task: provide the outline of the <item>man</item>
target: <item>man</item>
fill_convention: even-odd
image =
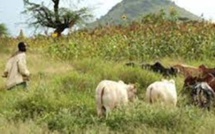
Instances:
[[[21,87],[26,88],[27,86],[27,82],[29,79],[30,73],[27,67],[26,62],[26,56],[25,51],[26,53],[27,49],[26,43],[22,42],[19,42],[18,47],[18,51],[14,54],[11,56],[6,65],[6,67],[4,73],[2,77],[8,78],[7,79],[6,85],[8,90],[13,89],[15,87]]]

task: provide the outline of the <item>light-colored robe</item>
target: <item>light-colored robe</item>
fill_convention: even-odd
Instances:
[[[5,69],[4,74],[6,74],[5,77],[7,78],[7,82],[6,83],[7,89],[9,89],[17,85],[18,84],[22,83],[26,81],[24,78],[29,77],[30,73],[27,67],[26,62],[26,56],[25,52],[19,52],[17,53],[10,58],[7,63]]]

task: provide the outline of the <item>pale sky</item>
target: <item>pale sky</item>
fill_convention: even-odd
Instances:
[[[13,36],[17,36],[19,33],[20,29],[23,29],[24,33],[28,35],[32,35],[33,34],[25,24],[22,24],[22,22],[25,22],[26,18],[25,19],[26,16],[20,14],[20,12],[24,10],[23,1],[24,0],[0,0],[0,23],[5,23],[10,32]],[[192,13],[198,15],[199,17],[202,13],[206,19],[210,19],[214,21],[215,21],[215,5],[212,1],[214,0],[172,0],[179,6],[183,8],[184,8]],[[123,0],[83,0],[81,4],[82,5],[90,7],[94,9],[93,11],[93,15],[97,18],[101,16],[106,14],[113,6],[122,1]],[[40,3],[43,1],[48,1],[46,0],[29,0],[35,2]],[[64,4],[61,6],[67,5],[69,4],[69,0],[64,0]],[[46,3],[44,4],[48,4],[50,3]]]
[[[189,11],[194,14],[199,15],[197,16],[201,16],[202,13],[205,18],[205,19],[209,19],[215,21],[215,1],[211,0],[172,0],[175,1],[176,5],[177,5]]]

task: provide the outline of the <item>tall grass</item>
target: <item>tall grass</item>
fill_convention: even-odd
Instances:
[[[174,78],[177,84],[177,90],[179,97],[178,107],[174,109],[162,107],[157,105],[150,105],[145,102],[145,89],[153,81],[163,78],[158,74],[137,68],[133,68],[125,67],[123,63],[108,61],[102,64],[103,60],[95,59],[85,59],[83,60],[74,60],[71,64],[72,68],[64,72],[64,70],[57,70],[62,72],[62,74],[51,71],[47,76],[37,78],[36,75],[41,73],[39,70],[34,72],[36,77],[32,77],[29,91],[16,90],[12,91],[3,91],[0,95],[2,99],[0,106],[3,107],[0,111],[2,120],[7,122],[2,127],[2,131],[23,133],[23,131],[35,133],[55,132],[56,133],[133,133],[159,133],[200,133],[207,130],[207,132],[213,132],[213,126],[209,123],[213,117],[213,112],[208,112],[182,102],[186,100],[180,92],[182,90],[183,78],[181,77]],[[127,83],[135,83],[138,85],[139,93],[138,91],[139,100],[123,108],[114,110],[107,119],[101,119],[97,117],[95,101],[95,89],[100,80],[103,79],[123,80]],[[68,63],[56,61],[56,64],[66,67]],[[32,131],[30,127],[35,127],[39,129]],[[29,53],[29,60],[32,55]],[[34,66],[29,66],[29,68],[34,68]],[[41,81],[45,81],[45,83],[41,83]]]

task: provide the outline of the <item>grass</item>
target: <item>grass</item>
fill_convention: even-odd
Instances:
[[[5,133],[89,133],[173,133],[200,133],[204,132],[209,133],[213,133],[215,129],[213,125],[214,112],[208,112],[192,106],[185,104],[186,97],[180,94],[183,83],[183,78],[179,76],[175,78],[177,86],[177,91],[179,96],[177,108],[167,108],[156,105],[150,105],[145,102],[145,88],[151,83],[162,78],[160,75],[140,68],[135,68],[125,67],[123,62],[104,61],[100,59],[93,59],[87,58],[82,60],[64,61],[53,60],[43,55],[40,55],[28,53],[28,66],[32,73],[32,75],[29,87],[29,91],[20,90],[6,91],[2,89],[0,95],[1,99],[0,106],[2,107],[0,111],[0,132]],[[102,79],[120,80],[120,79],[128,83],[137,83],[139,91],[138,92],[139,100],[122,109],[117,109],[112,112],[108,119],[101,119],[97,117],[95,101],[95,89],[97,85]],[[0,59],[0,65],[2,70],[8,54],[1,54],[3,58]],[[161,59],[165,63],[171,63],[169,59]],[[1,85],[5,84],[3,79]]]

